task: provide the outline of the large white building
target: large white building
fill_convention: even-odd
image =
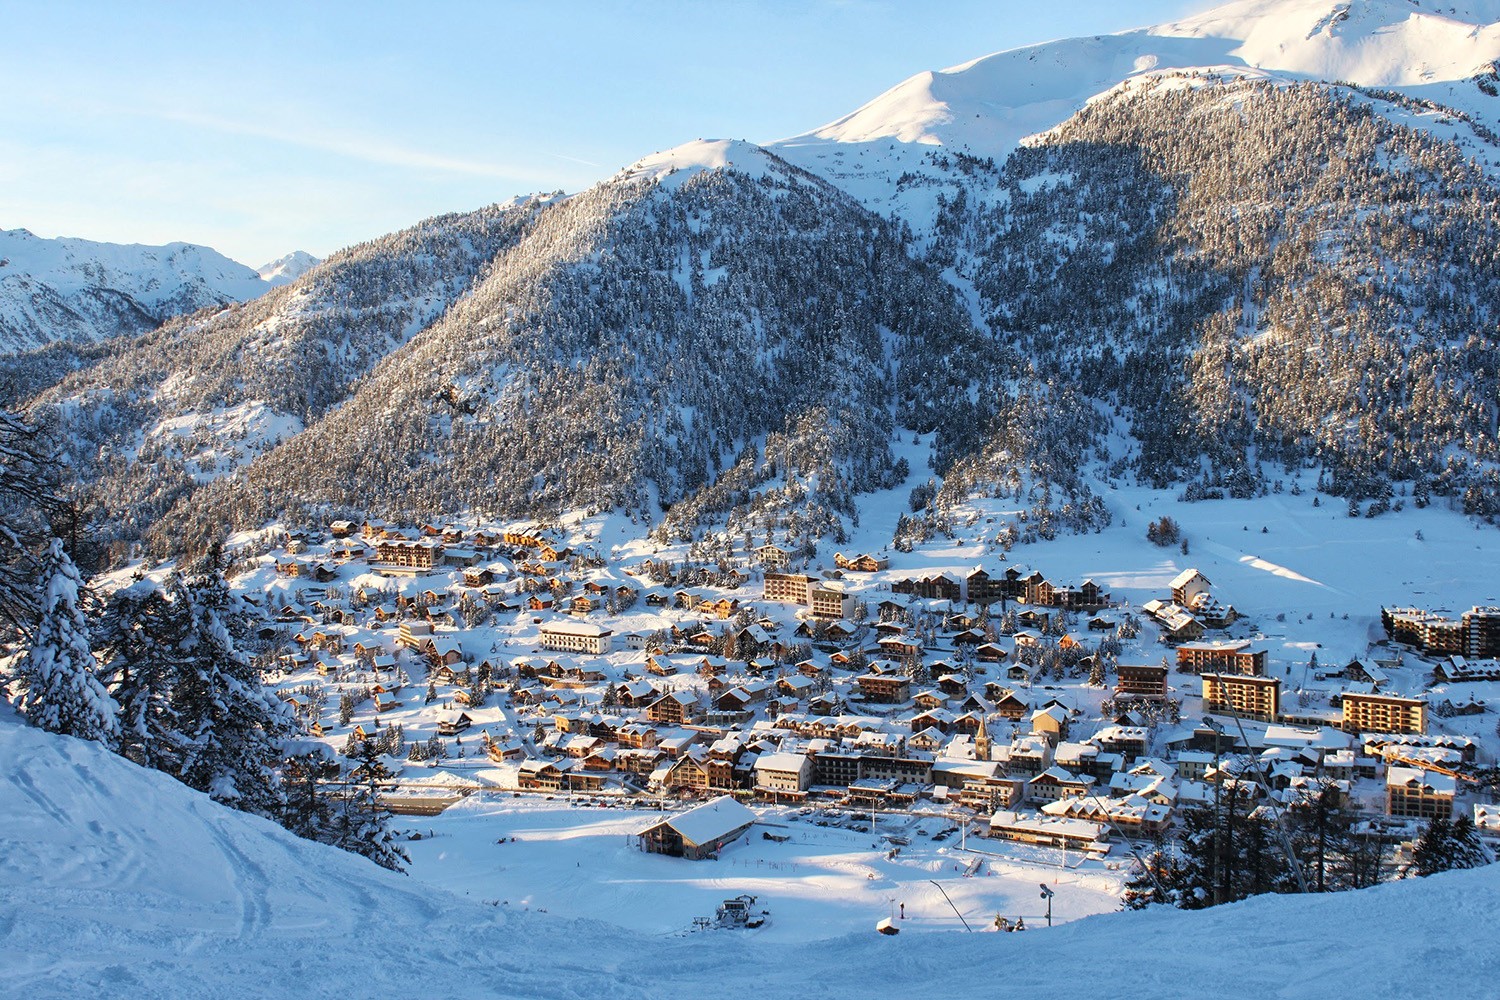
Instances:
[[[613,631],[588,622],[559,621],[543,625],[540,631],[540,643],[544,649],[587,653],[601,655],[611,652]]]
[[[805,754],[787,753],[768,753],[760,756],[754,763],[755,783],[758,789],[783,792],[804,792],[809,786],[812,768],[809,758]]]

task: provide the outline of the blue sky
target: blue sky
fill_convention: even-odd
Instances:
[[[296,248],[321,255],[441,212],[470,209],[524,192],[583,188],[645,154],[703,136],[767,141],[806,131],[844,114],[916,72],[946,67],[992,52],[1058,37],[1113,32],[1211,7],[1205,0],[1072,0],[1048,5],[1002,0],[805,0],[429,3],[420,8],[372,3],[0,2],[8,39],[0,78],[0,227],[118,242],[198,241],[254,266]]]

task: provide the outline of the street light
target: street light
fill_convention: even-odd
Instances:
[[[1055,894],[1054,891],[1044,884],[1040,884],[1040,894],[1041,898],[1045,899],[1047,904],[1046,918],[1048,927],[1052,928],[1052,899]]]

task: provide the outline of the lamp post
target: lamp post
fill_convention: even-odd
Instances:
[[[1052,928],[1052,899],[1055,894],[1054,891],[1044,884],[1040,884],[1040,897],[1046,900],[1047,907],[1046,918],[1048,927]]]

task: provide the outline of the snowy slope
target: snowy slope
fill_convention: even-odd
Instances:
[[[1168,999],[1206,996],[1308,998],[1482,996],[1492,990],[1500,964],[1483,929],[1500,901],[1500,866],[1327,897],[1257,899],[1197,914],[1168,911],[1100,916],[1023,935],[857,935],[805,944],[768,943],[748,932],[648,937],[597,922],[562,920],[498,900],[466,899],[384,871],[359,858],[296,839],[267,822],[232,812],[160,774],[137,768],[93,745],[24,728],[8,708],[0,710],[0,836],[8,860],[0,869],[0,995],[24,997],[238,997],[338,995],[532,997],[702,997],[750,993],[764,997],[974,996],[995,992],[1066,999],[1099,997],[1098,969],[1108,962],[1111,996]]]
[[[921,233],[931,224],[932,205],[922,194],[898,194],[893,180],[907,171],[934,172],[923,155],[940,147],[999,162],[1024,138],[1057,126],[1095,97],[1138,77],[1184,72],[1267,79],[1345,81],[1376,88],[1391,88],[1454,108],[1493,130],[1500,124],[1500,99],[1483,90],[1475,78],[1493,73],[1500,56],[1500,6],[1488,0],[1448,3],[1407,0],[1239,0],[1192,18],[1116,34],[1065,39],[996,53],[944,70],[919,73],[842,118],[807,133],[770,144],[779,156],[839,183],[877,211],[902,215]]]
[[[298,250],[285,255],[256,269],[259,277],[273,287],[294,281],[320,262],[321,260],[304,251]]]
[[[43,239],[24,229],[0,231],[0,352],[30,349],[57,340],[95,341],[152,328],[171,317],[207,306],[252,299],[272,287],[251,269],[205,247],[180,242],[161,246],[109,244],[71,238]]]

